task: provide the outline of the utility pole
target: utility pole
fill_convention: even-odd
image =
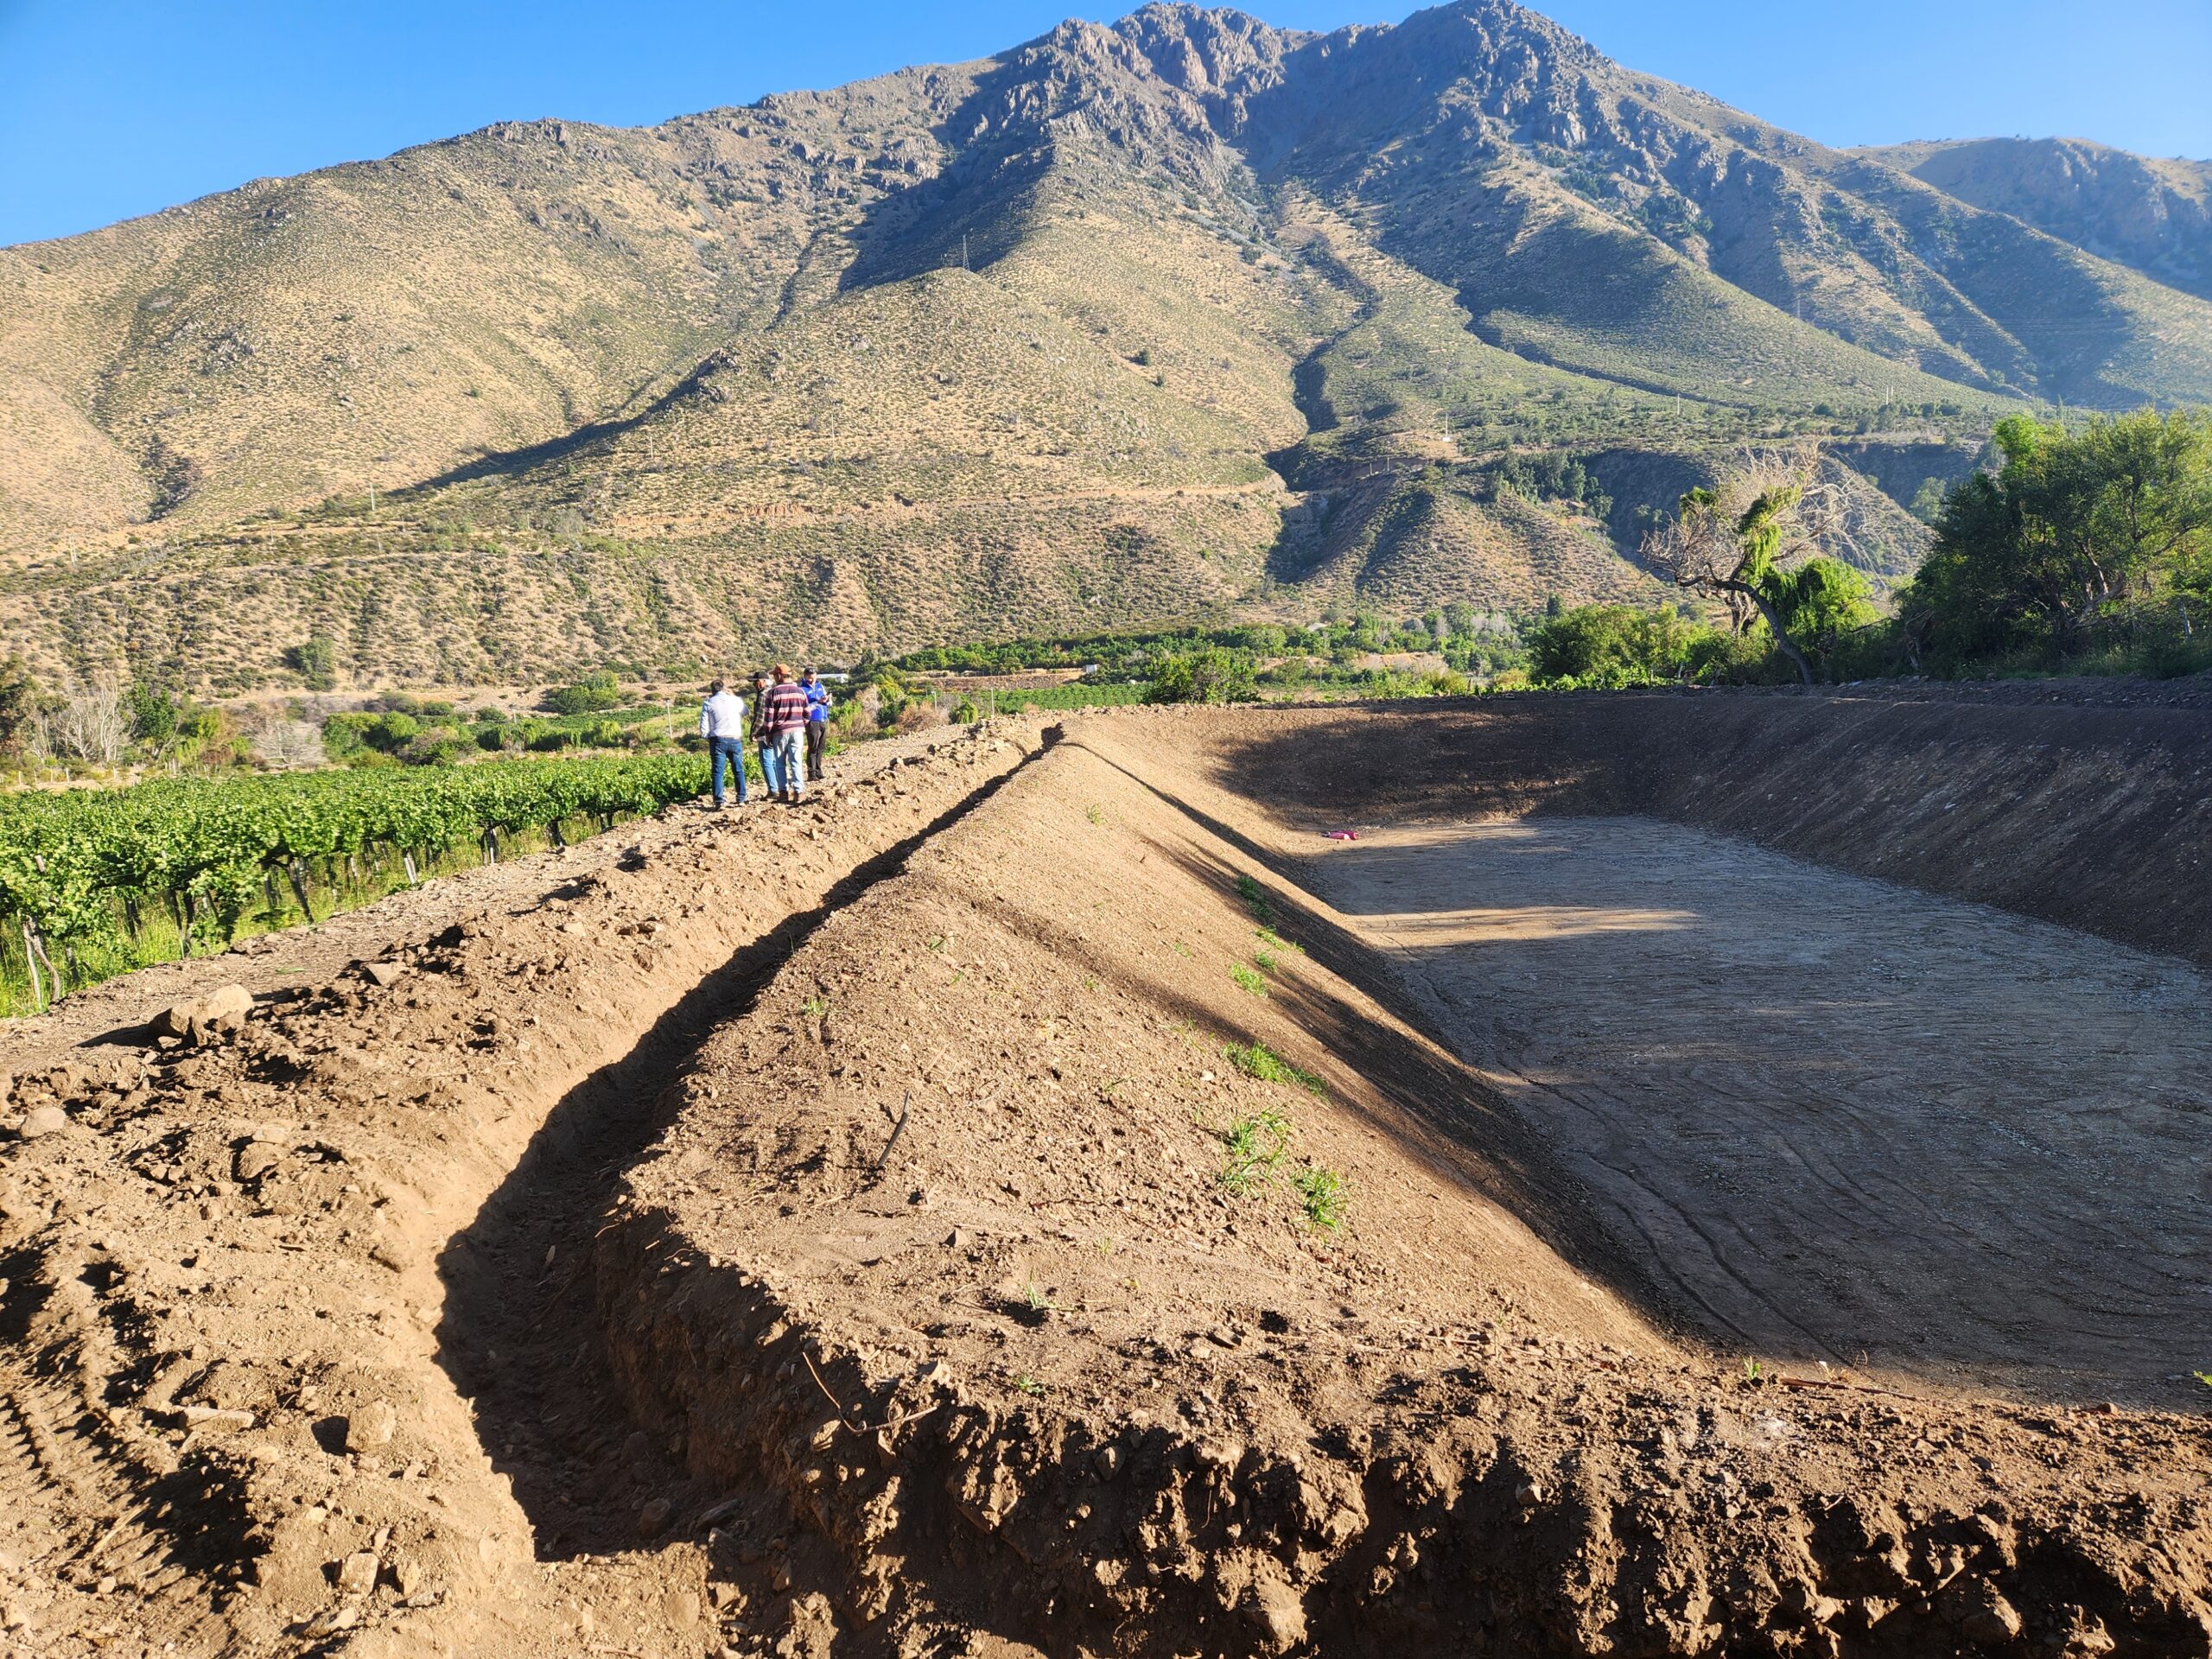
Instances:
[[[970,271],[969,248],[969,238],[967,233],[963,232],[962,241],[962,264],[963,271]]]

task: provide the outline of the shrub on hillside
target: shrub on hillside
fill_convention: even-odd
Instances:
[[[337,658],[334,642],[317,634],[288,649],[284,655],[286,665],[300,675],[305,685],[311,690],[330,690],[335,685]]]
[[[620,707],[623,700],[620,683],[613,671],[601,669],[575,683],[550,690],[545,698],[546,706],[557,714],[573,715],[609,711]]]

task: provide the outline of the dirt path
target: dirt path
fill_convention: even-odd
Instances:
[[[1396,959],[1408,987],[1468,1058],[1491,1074],[1590,1187],[1611,1227],[1721,1343],[1772,1362],[1857,1363],[1959,1387],[2200,1406],[2212,1281],[2204,1127],[2212,1053],[2206,976],[2185,964],[2042,924],[1810,866],[1725,837],[1623,817],[1380,830],[1321,864],[1322,891]]]

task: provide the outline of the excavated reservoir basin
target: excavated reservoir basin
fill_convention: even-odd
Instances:
[[[1113,711],[861,757],[804,812],[685,814],[306,934],[251,964],[257,1007],[234,1042],[163,1052],[139,1024],[181,976],[123,982],[0,1046],[17,1111],[60,1103],[71,1127],[8,1150],[1,1479],[19,1517],[1,1651],[416,1654],[2209,1654],[2205,1197],[2208,723],[2201,711],[1889,697],[1649,695],[1294,710]],[[333,965],[334,939],[382,967]]]

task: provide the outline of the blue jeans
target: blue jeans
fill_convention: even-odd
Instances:
[[[773,739],[773,748],[778,759],[779,774],[783,781],[783,793],[794,797],[802,791],[805,784],[804,734],[802,729],[778,733]]]
[[[764,737],[760,743],[760,757],[765,787],[771,797],[780,794],[783,790],[781,766],[774,738]]]
[[[748,798],[742,739],[710,736],[708,741],[713,799],[717,807],[724,802],[724,769],[726,765],[734,775],[736,799],[742,805]]]

